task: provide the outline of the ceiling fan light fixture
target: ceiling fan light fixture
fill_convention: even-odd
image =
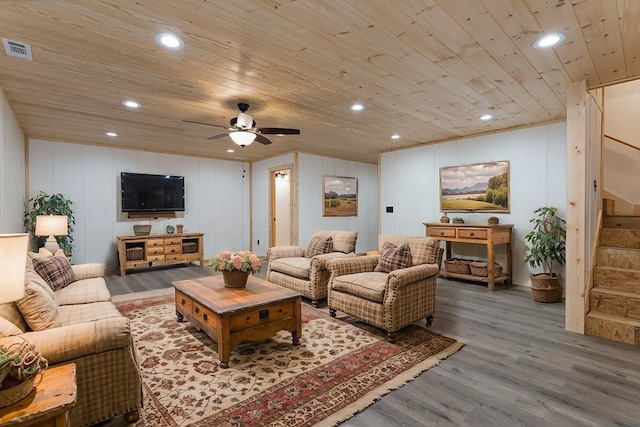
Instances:
[[[238,128],[245,129],[249,129],[253,127],[253,120],[252,116],[243,112],[241,112],[237,118],[236,125]]]
[[[233,131],[229,133],[229,135],[234,143],[242,147],[250,145],[256,138],[256,134],[250,132],[244,131]]]

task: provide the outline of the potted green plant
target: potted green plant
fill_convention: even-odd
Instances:
[[[562,297],[562,288],[559,281],[559,276],[553,269],[557,266],[564,265],[566,261],[565,251],[566,233],[566,222],[557,213],[557,207],[540,207],[533,212],[537,215],[529,221],[535,226],[525,237],[526,251],[525,261],[534,269],[542,266],[543,272],[536,274],[532,272],[530,276],[533,300],[539,302],[556,302]]]
[[[0,344],[0,407],[8,406],[20,400],[28,395],[34,387],[35,377],[45,371],[48,366],[47,360],[42,357],[34,345],[30,344],[24,338],[22,342],[16,342],[6,347]]]
[[[461,217],[455,216],[452,220],[453,223],[457,223],[461,224],[464,223],[464,219]]]
[[[29,199],[28,206],[32,206],[31,210],[27,210],[24,214],[23,219],[23,223],[25,230],[33,235],[36,241],[36,249],[44,246],[47,236],[35,236],[34,234],[37,215],[65,215],[68,219],[68,234],[65,236],[55,236],[60,247],[64,250],[65,254],[70,255],[73,251],[73,227],[75,223],[74,211],[72,207],[73,202],[65,198],[62,194],[58,193],[49,195],[41,190],[37,195]]]

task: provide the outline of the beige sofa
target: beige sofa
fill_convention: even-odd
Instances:
[[[325,266],[329,259],[354,257],[357,237],[357,232],[351,231],[327,231],[319,230],[314,232],[308,247],[293,246],[273,247],[268,250],[268,259],[267,280],[300,293],[305,297],[311,299],[312,305],[317,306],[320,300],[327,298],[327,287],[329,279],[329,273]],[[316,255],[310,253],[312,245],[315,239],[331,237],[331,243],[329,252]]]
[[[25,280],[25,297],[17,302],[0,305],[0,345],[8,346],[23,339],[36,346],[51,366],[69,363],[76,363],[77,403],[70,412],[70,422],[72,426],[88,426],[124,413],[128,421],[136,420],[142,403],[141,380],[129,325],[129,320],[121,314],[113,304],[103,276],[104,270],[100,264],[87,264],[71,266],[77,280],[54,292],[48,284],[33,269],[32,258],[40,258],[41,255],[31,253],[28,257]]]
[[[437,241],[429,237],[397,236],[380,235],[379,240],[380,255],[369,255],[346,259],[335,259],[328,262],[327,267],[331,274],[328,290],[328,303],[330,315],[335,317],[338,310],[365,322],[387,331],[388,342],[394,342],[399,330],[419,320],[425,319],[428,326],[432,321],[436,305],[436,281],[442,256],[442,250]],[[404,266],[386,265],[382,270],[379,262],[385,255],[384,247],[387,241],[398,250],[404,247],[409,254],[403,258]],[[388,263],[393,264],[397,259],[391,258]]]

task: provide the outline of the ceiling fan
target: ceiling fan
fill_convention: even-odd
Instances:
[[[245,103],[237,103],[240,112],[239,116],[230,120],[230,127],[188,120],[183,120],[183,122],[210,126],[227,129],[228,132],[206,138],[211,140],[221,138],[227,136],[231,137],[234,143],[242,147],[250,145],[254,140],[262,144],[271,144],[272,142],[263,135],[295,135],[300,134],[300,129],[284,128],[257,128],[252,116],[246,113],[249,108],[249,104]]]

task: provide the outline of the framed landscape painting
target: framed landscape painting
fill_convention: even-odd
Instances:
[[[510,213],[510,206],[509,161],[495,161],[440,168],[440,207],[442,212],[495,212]]]
[[[350,177],[330,176],[324,176],[323,189],[324,198],[323,201],[323,216],[334,217],[353,216],[357,216],[357,178]]]

